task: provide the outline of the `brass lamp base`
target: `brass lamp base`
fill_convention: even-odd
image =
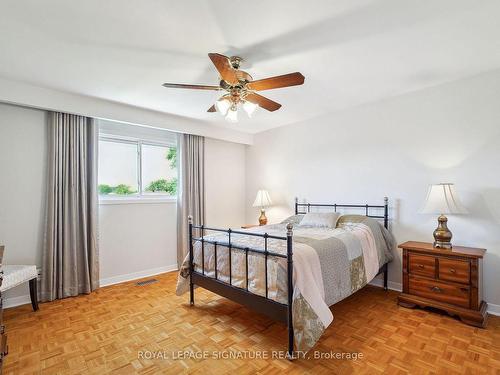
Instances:
[[[447,224],[448,218],[441,214],[438,218],[438,226],[433,233],[435,240],[433,244],[435,248],[451,249],[452,247],[451,241],[452,237],[452,232],[448,229]]]
[[[266,225],[268,220],[267,219],[266,215],[265,214],[265,209],[261,209],[261,214],[259,218],[259,225]]]

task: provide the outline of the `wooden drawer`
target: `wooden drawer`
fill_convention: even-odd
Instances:
[[[435,278],[436,270],[436,258],[432,256],[422,255],[419,254],[409,253],[409,273],[411,274],[425,276]]]
[[[469,262],[465,260],[449,259],[443,258],[439,258],[439,279],[449,281],[461,283],[466,284],[470,284],[470,267]]]
[[[414,276],[410,276],[409,281],[409,293],[415,295],[462,307],[469,308],[470,304],[470,288],[467,286],[463,286],[451,284],[434,280],[430,280]]]

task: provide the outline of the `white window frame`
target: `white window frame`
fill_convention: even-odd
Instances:
[[[153,146],[168,147],[177,149],[177,144],[174,142],[170,142],[152,141],[145,139],[107,134],[100,133],[99,136],[99,141],[104,141],[137,145],[137,175],[138,193],[123,196],[113,195],[103,195],[99,194],[99,204],[120,204],[143,203],[175,203],[177,200],[177,195],[173,196],[168,194],[163,194],[161,193],[152,195],[143,193],[142,180],[142,145]]]

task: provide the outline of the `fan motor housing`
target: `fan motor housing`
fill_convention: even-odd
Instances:
[[[243,60],[241,57],[237,56],[231,56],[230,58],[230,62],[233,68],[235,69],[239,69],[240,65]]]

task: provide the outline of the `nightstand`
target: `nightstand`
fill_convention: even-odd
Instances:
[[[243,229],[247,229],[255,227],[259,227],[261,225],[257,224],[248,224],[246,225],[242,225],[241,228]]]
[[[417,306],[424,307],[434,307],[445,311],[449,314],[458,316],[464,323],[479,327],[485,327],[487,318],[487,303],[482,300],[482,262],[486,249],[455,246],[451,249],[434,248],[431,243],[409,241],[397,246],[403,250],[402,256],[403,268],[403,293],[398,296],[398,304],[404,307],[413,308]]]

